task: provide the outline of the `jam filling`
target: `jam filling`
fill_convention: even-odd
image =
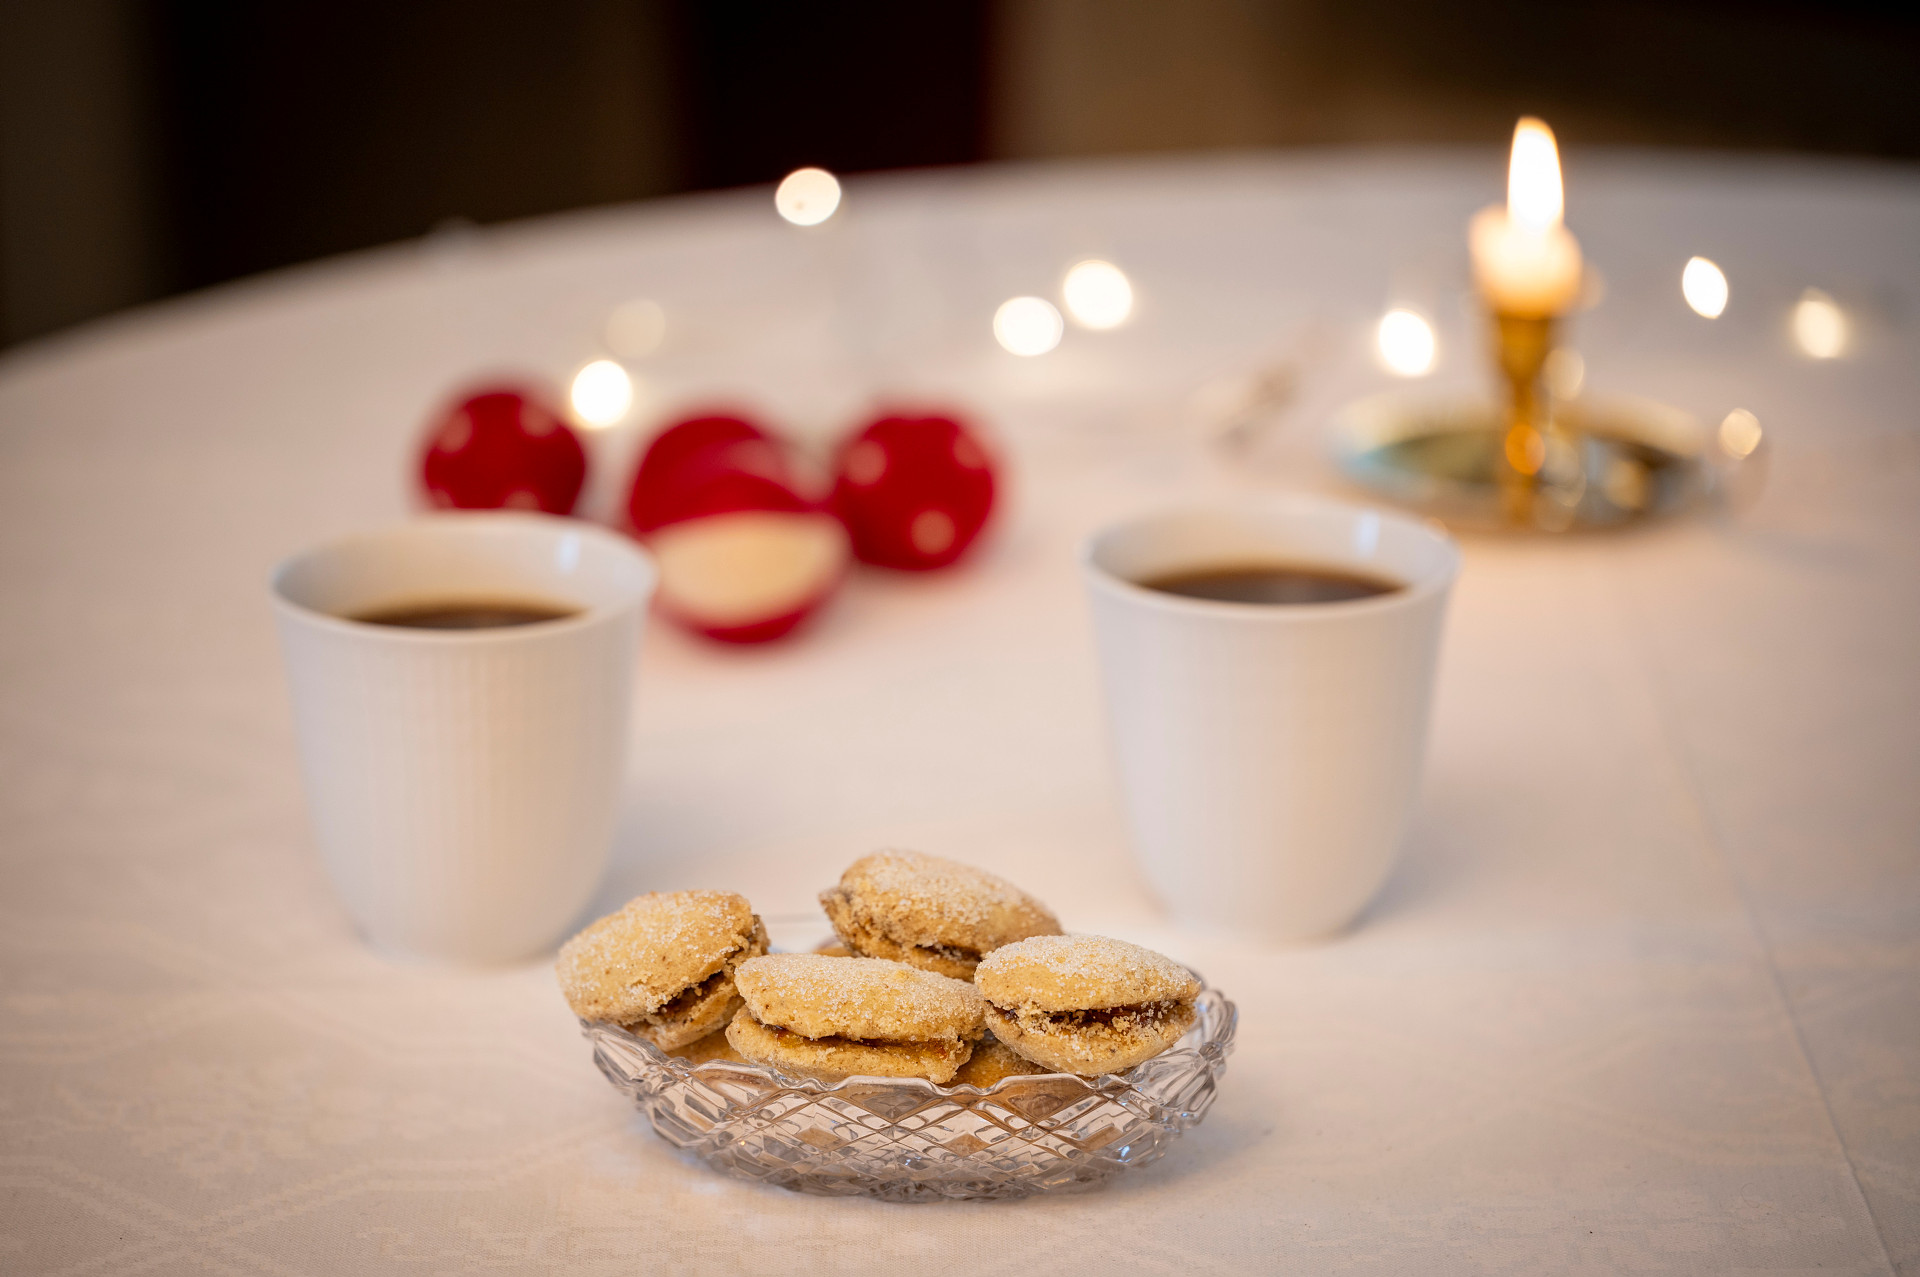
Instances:
[[[936,1051],[943,1057],[957,1054],[963,1044],[953,1039],[906,1040],[855,1038],[840,1036],[810,1038],[783,1027],[756,1021],[784,1045],[808,1044],[831,1047],[850,1046],[870,1048],[909,1048]]]
[[[718,990],[720,984],[729,977],[727,970],[723,968],[675,997],[650,1016],[649,1020],[667,1020],[685,1014],[693,1009],[698,1003]]]
[[[963,963],[977,964],[982,956],[978,952],[956,946],[942,945],[915,945],[916,949],[948,961]]]
[[[1047,1028],[1071,1031],[1097,1026],[1108,1026],[1122,1030],[1154,1027],[1177,1013],[1183,1004],[1177,1001],[1169,1000],[1103,1008],[1065,1011],[1041,1016]],[[992,1010],[1006,1021],[1013,1022],[1020,1018],[1015,1012],[990,1004]]]

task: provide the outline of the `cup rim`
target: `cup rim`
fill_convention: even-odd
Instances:
[[[430,512],[335,536],[305,547],[282,558],[268,574],[268,593],[276,612],[311,627],[359,637],[401,643],[433,645],[497,644],[576,631],[644,607],[658,583],[658,566],[642,546],[599,525],[571,517],[516,510],[451,510]],[[589,606],[564,617],[511,626],[461,630],[418,629],[359,621],[320,610],[291,599],[285,591],[286,578],[296,567],[318,555],[359,543],[376,541],[432,525],[444,527],[527,526],[549,531],[575,533],[636,561],[643,571],[643,586],[624,601]]]
[[[1282,623],[1333,622],[1417,605],[1449,589],[1459,574],[1461,559],[1459,543],[1435,521],[1351,501],[1314,494],[1287,493],[1182,503],[1157,507],[1105,523],[1083,539],[1078,556],[1083,575],[1093,588],[1129,603],[1171,613],[1249,622]],[[1231,513],[1238,511],[1370,515],[1397,525],[1434,543],[1443,553],[1440,569],[1417,581],[1407,581],[1401,589],[1364,599],[1311,603],[1268,604],[1193,598],[1150,589],[1113,572],[1097,561],[1102,542],[1116,532],[1146,522],[1188,515]]]

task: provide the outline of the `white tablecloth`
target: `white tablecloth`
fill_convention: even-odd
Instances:
[[[1756,412],[1775,451],[1771,484],[1752,511],[1591,540],[1470,540],[1447,634],[1425,796],[1401,868],[1356,931],[1325,945],[1263,952],[1168,928],[1130,865],[1109,774],[1073,544],[1116,513],[1205,492],[1336,487],[1323,432],[1333,408],[1388,381],[1368,358],[1368,323],[1395,301],[1432,314],[1442,339],[1437,387],[1480,377],[1476,322],[1462,307],[1465,217],[1502,190],[1491,151],[965,172],[851,184],[844,215],[812,234],[775,221],[763,192],[619,209],[387,250],[164,304],[0,358],[0,1271],[26,1273],[1038,1271],[1920,1272],[1920,182],[1911,171],[1822,163],[1624,155],[1570,158],[1569,218],[1608,287],[1576,327],[1590,389],[1653,396],[1715,421],[1734,406]],[[864,574],[803,639],[763,651],[719,650],[659,628],[645,642],[629,793],[600,909],[645,888],[738,887],[795,938],[811,928],[812,895],[860,852],[897,843],[1003,871],[1055,905],[1070,928],[1128,935],[1193,962],[1240,1002],[1240,1037],[1217,1108],[1165,1161],[1092,1194],[1020,1203],[911,1206],[814,1199],[721,1179],[663,1145],[598,1075],[545,966],[462,973],[388,965],[356,942],[311,853],[263,579],[275,559],[313,540],[405,512],[416,431],[440,396],[488,368],[569,376],[614,304],[636,295],[667,307],[669,344],[644,364],[644,419],[715,398],[749,402],[817,440],[879,398],[960,401],[996,427],[1014,457],[1015,490],[992,545],[960,572],[918,580]],[[1140,290],[1136,322],[1024,362],[992,346],[987,319],[1005,296],[1047,292],[1079,255],[1118,261]],[[1241,462],[1204,443],[1192,420],[1196,387],[1281,360],[1300,373],[1292,413]],[[1785,315],[1805,286],[1835,295],[1855,322],[1847,357],[1820,363],[1795,353]],[[1733,303],[1712,323],[1684,309],[1678,273],[1694,252],[1727,268]],[[598,509],[615,500],[634,437],[598,437]]]

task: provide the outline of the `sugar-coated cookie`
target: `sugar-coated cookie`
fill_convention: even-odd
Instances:
[[[1200,984],[1185,967],[1151,950],[1106,937],[1050,935],[1031,938],[997,949],[979,964],[975,984],[987,1002],[987,1024],[997,1038],[1020,1055],[1052,1070],[1090,1076],[1121,1071],[1155,1056],[1179,1039],[1193,1023]]]
[[[642,894],[618,911],[591,924],[562,947],[555,967],[560,986],[572,1009],[584,1020],[617,1023],[665,1050],[682,1047],[722,1028],[740,1004],[733,975],[738,965],[768,949],[766,929],[743,896],[722,890]]]
[[[1004,879],[964,864],[916,852],[888,850],[865,856],[848,868],[837,885],[821,893],[820,901],[838,936],[854,955],[897,961],[954,978],[970,979],[982,957],[1003,945],[1032,936],[1059,933],[1056,917],[1042,904]]]
[[[986,1090],[1007,1077],[1046,1073],[1055,1071],[1023,1058],[992,1036],[988,1036],[974,1046],[973,1052],[952,1079],[953,1085],[970,1085]]]
[[[971,984],[889,961],[813,954],[776,954],[752,958],[738,966],[734,978],[745,1005],[728,1026],[727,1039],[748,1061],[832,1082],[853,1075],[921,1077],[937,1083],[949,1082],[984,1032],[984,1002]]]
[[[697,1066],[711,1061],[744,1062],[743,1058],[728,1042],[724,1026],[695,1041],[669,1050],[667,1053]]]

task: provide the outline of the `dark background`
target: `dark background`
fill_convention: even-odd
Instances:
[[[490,222],[603,203],[766,181],[808,162],[843,172],[1021,158],[1345,143],[1502,142],[1520,112],[1546,115],[1568,146],[1615,143],[1802,150],[1920,159],[1920,6],[1850,2],[1378,0],[919,0],[908,3],[746,3],[739,0],[332,0],[0,0],[0,343],[16,342],[130,304],[321,256],[419,235],[450,219]]]

